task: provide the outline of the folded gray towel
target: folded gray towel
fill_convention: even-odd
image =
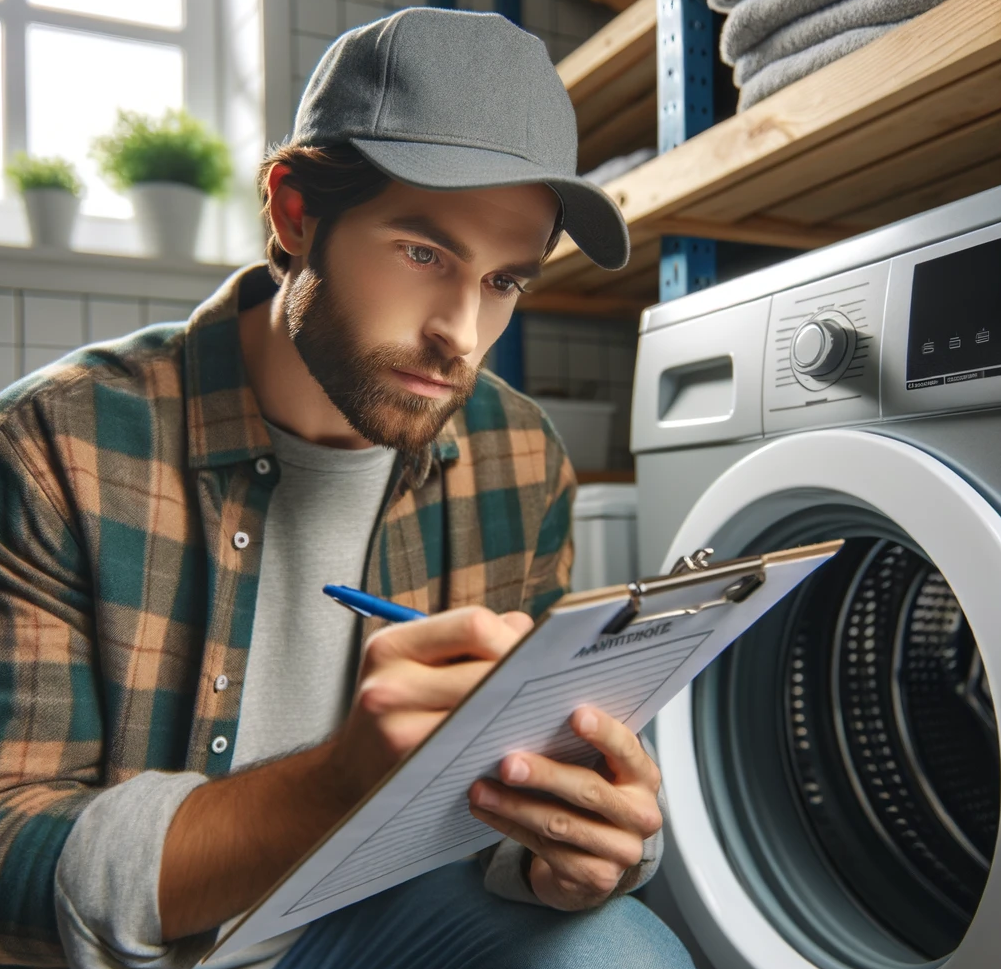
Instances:
[[[805,18],[809,18],[809,24],[803,29],[817,33],[822,30],[824,37],[831,37],[840,32],[866,26],[898,22],[936,5],[917,3],[913,0],[851,0],[834,3],[829,0],[740,0],[730,12],[723,26],[720,39],[721,60],[731,65],[740,57],[781,29]]]
[[[723,13],[727,13],[735,7],[742,0],[707,0],[708,7],[712,10]]]
[[[890,23],[849,30],[804,50],[773,62],[754,73],[741,89],[738,104],[738,111],[742,111],[778,90],[875,40],[900,24]]]
[[[943,0],[895,0],[894,15],[887,20],[884,16],[885,5],[875,4],[870,0],[842,0],[785,25],[739,56],[734,63],[734,83],[739,87],[745,85],[751,77],[773,62],[808,49],[847,31],[899,22],[925,12],[939,4]]]

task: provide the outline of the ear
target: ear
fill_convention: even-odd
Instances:
[[[282,248],[292,256],[304,256],[308,254],[312,239],[314,221],[304,214],[304,205],[301,193],[287,184],[285,178],[291,171],[287,166],[277,163],[272,166],[268,176],[268,208],[275,233]]]

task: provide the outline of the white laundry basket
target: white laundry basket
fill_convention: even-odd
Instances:
[[[603,483],[579,485],[573,513],[573,534],[575,549],[575,557],[571,575],[571,586],[575,592],[628,582],[637,578],[636,485]]]

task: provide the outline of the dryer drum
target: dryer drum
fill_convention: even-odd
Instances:
[[[749,892],[790,940],[810,939],[810,958],[839,965],[891,965],[909,961],[905,952],[927,961],[943,957],[957,947],[977,908],[992,860],[998,829],[1001,771],[994,705],[974,637],[948,584],[918,549],[893,538],[868,536],[851,538],[842,553],[752,628],[697,682],[695,705],[700,768],[719,837]],[[848,924],[859,916],[872,927],[869,936]]]

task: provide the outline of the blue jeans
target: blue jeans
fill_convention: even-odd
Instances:
[[[689,954],[671,930],[643,903],[629,895],[611,899],[596,909],[570,913],[534,905],[508,901],[485,891],[478,861],[464,860],[443,867],[314,921],[275,969],[607,969],[619,966],[631,969],[694,969]]]

